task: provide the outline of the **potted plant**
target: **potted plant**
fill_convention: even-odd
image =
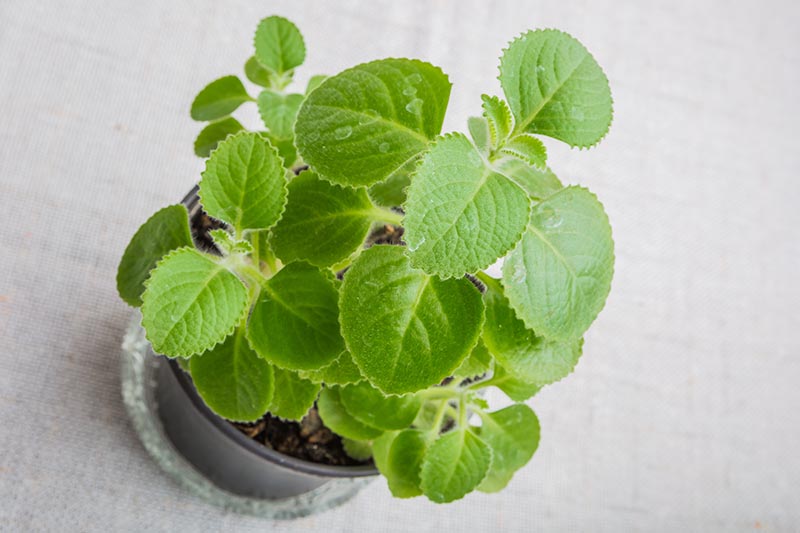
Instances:
[[[255,34],[255,55],[245,63],[246,78],[263,89],[254,99],[237,76],[220,77],[201,91],[191,106],[192,118],[208,123],[195,142],[195,153],[207,159],[196,197],[156,212],[135,234],[121,260],[117,281],[121,298],[141,311],[141,324],[154,351],[170,359],[166,404],[165,426],[182,453],[229,492],[264,498],[297,497],[334,476],[384,475],[395,497],[423,496],[440,503],[457,500],[474,490],[498,492],[533,455],[540,439],[538,418],[523,401],[572,372],[582,352],[583,336],[604,305],[612,280],[614,255],[610,224],[598,199],[584,187],[563,185],[547,165],[542,135],[582,148],[592,147],[606,134],[613,114],[607,78],[588,51],[573,37],[555,30],[530,31],[515,38],[501,54],[499,78],[505,98],[482,95],[482,115],[468,120],[468,133],[440,133],[452,84],[439,68],[417,59],[384,59],[361,64],[330,77],[313,76],[304,94],[286,91],[306,52],[299,29],[282,17],[262,19]],[[283,431],[307,439],[317,434],[317,448],[330,448],[311,458],[274,440]],[[250,101],[256,103],[266,130],[249,131],[229,114]],[[514,403],[501,409],[489,405],[480,391],[496,386]],[[498,280],[484,271],[502,258],[502,274]],[[209,419],[219,433],[206,445]],[[207,424],[194,427],[187,420],[200,416]]]

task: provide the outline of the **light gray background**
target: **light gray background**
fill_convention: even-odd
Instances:
[[[305,531],[796,531],[800,526],[800,340],[800,211],[798,113],[800,8],[796,2],[726,0],[495,2],[464,1],[274,2],[218,1],[44,2],[2,0],[0,10],[0,530]],[[508,40],[527,28],[557,27],[573,33],[592,51],[609,76],[616,104],[612,134],[592,151],[572,151],[549,141],[552,166],[566,182],[586,184],[604,201],[615,231],[618,263],[611,298],[586,339],[585,355],[573,377],[544,391],[532,401],[544,425],[540,451],[502,495],[472,495],[450,506],[391,499],[382,481],[341,509],[287,524],[224,514],[184,494],[151,463],[124,417],[117,380],[118,346],[129,312],[115,294],[114,273],[126,241],[153,210],[179,199],[197,179],[203,163],[192,154],[192,141],[201,126],[188,118],[189,103],[205,82],[241,70],[258,19],[276,12],[295,20],[307,37],[308,59],[297,81],[384,56],[412,56],[435,62],[450,74],[454,88],[445,130],[464,129],[466,117],[478,112],[480,92],[498,93],[497,56]]]

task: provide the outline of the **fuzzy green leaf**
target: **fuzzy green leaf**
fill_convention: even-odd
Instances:
[[[420,487],[420,474],[421,466],[431,439],[431,433],[414,429],[406,429],[388,437],[392,441],[388,445],[388,452],[380,470],[387,480],[388,486],[393,496],[400,498],[408,498],[418,496],[422,494]]]
[[[568,34],[555,30],[538,30],[528,32],[511,42],[501,58],[499,79],[515,119],[515,131],[541,134],[561,140],[573,146],[588,147],[597,143],[608,131],[612,117],[612,102],[608,81],[600,66],[582,44]]]
[[[274,368],[275,384],[275,392],[268,412],[282,419],[299,421],[306,415],[315,402],[320,391],[320,385],[300,377],[297,373],[279,368]]]
[[[477,489],[484,492],[498,492],[506,486],[515,472],[530,461],[538,446],[540,435],[540,425],[535,413],[527,406],[523,404],[516,404],[492,413],[481,413],[482,426],[478,430],[479,437],[492,449],[492,462],[488,473]]]
[[[456,369],[475,346],[483,319],[483,304],[478,290],[466,279],[440,280],[412,267],[401,247],[380,245],[371,248],[362,253],[345,275],[340,298],[340,318],[343,335],[356,363],[369,381],[385,394],[401,394],[416,391],[438,383]]]
[[[248,327],[248,338],[252,346],[259,355],[279,367],[294,370],[309,370],[318,369],[331,363],[344,351],[344,343],[339,332],[338,311],[338,293],[330,278],[314,266],[301,262],[295,262],[286,266],[262,286],[261,296],[253,308]]]
[[[170,251],[193,244],[187,210],[183,205],[171,205],[160,210],[150,217],[137,231],[126,248],[119,265],[116,280],[118,293],[123,300],[131,306],[138,307],[142,304],[141,296],[145,289],[145,281],[159,260]]]
[[[530,165],[542,170],[546,168],[547,153],[544,144],[537,138],[529,134],[521,134],[514,137],[504,144],[500,151],[501,153],[515,157]]]
[[[277,149],[286,169],[291,169],[297,161],[297,152],[295,147],[293,138],[285,139],[281,139],[274,136],[268,132],[264,131],[259,133],[266,139]]]
[[[399,432],[395,431],[387,431],[375,439],[374,439],[372,447],[372,456],[376,467],[382,473],[388,469],[388,457],[391,450],[391,445],[394,439]]]
[[[394,396],[385,396],[377,389],[363,381],[354,385],[349,385],[340,389],[341,401],[349,413],[362,422],[370,426],[385,430],[397,430],[406,428],[411,425],[420,409],[422,403],[420,399],[414,395]]]
[[[522,239],[507,257],[503,266],[503,282],[505,294],[519,318],[536,333],[552,340],[565,340],[578,339],[589,327],[605,304],[613,276],[614,248],[609,222],[601,204],[593,193],[581,187],[572,186],[559,191],[536,205],[533,210],[530,224]]]
[[[372,444],[368,441],[356,440],[354,439],[342,438],[342,444],[345,451],[348,456],[355,460],[364,461],[372,457]]]
[[[491,371],[493,366],[493,361],[492,357],[484,343],[479,341],[479,342],[468,357],[464,361],[454,373],[455,377],[470,378],[483,375]]]
[[[406,191],[411,182],[411,178],[410,173],[401,170],[386,180],[375,184],[369,187],[368,192],[371,200],[377,205],[387,207],[395,207],[400,206],[406,201]],[[412,161],[409,167],[415,167],[416,162]]]
[[[490,152],[492,144],[490,132],[488,123],[486,119],[482,117],[470,117],[468,120],[468,128],[474,144],[483,157],[487,157]]]
[[[399,59],[386,59],[359,65],[327,79],[309,95],[299,111],[295,127],[297,146],[302,158],[325,179],[344,185],[369,185],[388,179],[418,157],[441,130],[451,86],[446,75],[437,67],[417,60]]]
[[[507,370],[522,381],[544,385],[560,380],[572,372],[580,357],[583,340],[551,341],[537,335],[525,326],[524,322],[517,317],[504,294],[499,282],[487,277],[481,277],[487,287],[484,297],[486,308],[486,318],[483,330],[483,341],[499,363]]]
[[[493,147],[498,147],[508,138],[512,131],[513,127],[513,121],[511,112],[506,102],[495,96],[484,95],[480,96],[482,100],[483,114],[488,124],[490,135],[490,142]]]
[[[313,75],[309,80],[306,87],[305,96],[309,94],[330,76],[324,75]]]
[[[469,430],[459,428],[440,437],[429,447],[423,461],[420,476],[420,486],[424,494],[432,501],[438,503],[445,503],[460,499],[477,487],[487,475],[492,461],[492,452],[488,445]]]
[[[229,136],[245,129],[237,120],[231,117],[227,117],[208,124],[199,134],[194,144],[194,151],[197,156],[202,157],[208,157],[221,141],[225,140]]]
[[[230,335],[243,317],[247,307],[247,290],[241,281],[224,266],[211,257],[187,246],[171,252],[159,262],[146,283],[146,289],[142,296],[142,324],[155,352],[172,357],[189,357],[212,347]]]
[[[304,377],[318,383],[324,383],[330,385],[346,385],[358,383],[364,380],[350,353],[345,350],[340,356],[327,366],[314,370],[301,372]]]
[[[252,82],[263,87],[270,87],[271,83],[270,72],[259,63],[255,56],[251,56],[245,64],[244,69],[247,78]]]
[[[507,157],[495,163],[495,167],[499,172],[508,177],[523,188],[531,199],[540,200],[545,198],[557,192],[563,188],[563,185],[552,171],[547,167],[541,169],[531,166],[525,162],[514,157]]]
[[[298,111],[305,97],[300,94],[286,94],[266,89],[258,95],[258,109],[263,122],[273,136],[279,139],[289,139],[293,137],[293,125]]]
[[[279,154],[260,134],[252,132],[240,132],[222,141],[207,161],[199,188],[199,195],[205,211],[211,216],[228,223],[237,231],[269,228],[279,219],[286,203],[286,177]]]
[[[487,267],[508,252],[521,237],[529,218],[530,202],[524,190],[488,166],[469,140],[461,134],[452,134],[440,139],[425,156],[409,188],[405,209],[404,225],[406,229],[404,236],[413,265],[430,273],[445,277],[461,276],[466,272],[474,272]]]
[[[320,179],[312,171],[305,171],[288,183],[289,199],[285,213],[273,230],[272,245],[276,255],[285,262],[301,259],[319,266],[329,266],[344,260],[362,245],[369,231],[374,215],[374,208],[364,188],[342,187]]]
[[[370,440],[380,436],[383,431],[360,422],[347,411],[341,400],[339,388],[325,387],[320,394],[317,404],[320,417],[326,426],[338,435],[351,439],[362,440]]]
[[[492,378],[492,383],[503,392],[512,400],[518,402],[525,401],[534,396],[541,390],[542,385],[535,383],[530,383],[523,381],[496,364],[494,370],[494,374]]]
[[[210,350],[190,359],[190,370],[196,389],[207,405],[217,414],[229,420],[248,422],[259,420],[268,409],[272,400],[274,391],[274,376],[272,366],[257,355],[249,346],[241,329]]]
[[[261,66],[274,73],[280,75],[292,70],[304,62],[306,52],[304,40],[298,28],[291,22],[283,17],[271,16],[262,20],[257,27],[254,40],[255,56]]]
[[[242,104],[252,100],[239,78],[231,75],[220,78],[207,85],[196,97],[191,106],[191,117],[198,121],[210,121],[222,118],[232,113]]]

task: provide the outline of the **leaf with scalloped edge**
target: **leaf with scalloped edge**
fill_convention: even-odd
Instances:
[[[528,383],[516,377],[502,368],[499,364],[495,364],[493,376],[491,380],[492,384],[498,388],[512,400],[516,402],[522,402],[527,400],[536,395],[544,386],[536,383]]]
[[[507,141],[499,150],[500,153],[518,158],[525,162],[531,166],[544,170],[546,167],[547,153],[544,144],[537,138],[529,134],[519,134]]]
[[[208,124],[198,135],[194,144],[194,151],[197,156],[202,157],[208,157],[221,141],[225,140],[229,136],[245,129],[237,120],[232,117],[227,117]]]
[[[537,335],[525,326],[524,322],[518,318],[503,293],[503,289],[499,282],[487,276],[481,276],[487,288],[483,295],[486,306],[486,318],[483,330],[483,341],[498,363],[516,377],[526,382],[546,385],[562,379],[572,372],[580,357],[583,343],[582,339],[563,341],[552,341]]]
[[[570,186],[550,196],[534,206],[530,223],[522,239],[507,257],[502,268],[505,295],[518,316],[528,328],[551,340],[568,340],[581,338],[604,306],[613,278],[614,246],[608,218],[596,196],[583,187]]]
[[[583,45],[570,35],[556,30],[547,29],[526,32],[509,44],[500,61],[500,82],[515,119],[515,132],[529,132],[548,136],[564,141],[571,146],[588,147],[597,143],[608,131],[612,117],[612,101],[607,78],[599,65]]]
[[[528,221],[531,203],[523,189],[491,168],[468,139],[462,134],[450,134],[438,140],[424,157],[408,190],[408,198],[405,204],[404,237],[412,264],[430,273],[445,277],[459,276],[486,268],[511,249],[520,238]]]
[[[127,246],[119,264],[116,279],[118,293],[125,302],[134,307],[139,307],[142,303],[141,296],[145,289],[145,282],[160,259],[169,252],[182,247],[193,245],[187,209],[182,205],[171,205],[156,212],[138,229]]]
[[[491,96],[485,94],[481,95],[482,101],[483,115],[487,121],[490,133],[491,145],[494,147],[498,147],[508,138],[512,131],[513,127],[513,120],[511,112],[506,102],[495,96]]]
[[[285,420],[299,421],[306,415],[316,400],[321,388],[318,384],[302,378],[296,373],[289,370],[274,367],[275,391],[269,410],[271,414]]]
[[[308,371],[302,371],[301,373],[305,378],[318,383],[324,383],[330,385],[346,385],[358,383],[364,380],[350,353],[346,350],[330,364],[322,368]]]
[[[493,367],[493,359],[491,355],[483,342],[480,340],[471,353],[455,371],[453,375],[463,378],[472,378],[477,376],[481,376],[491,371]]]
[[[330,278],[316,267],[303,262],[294,262],[284,267],[274,276],[262,285],[261,295],[253,308],[248,325],[248,338],[253,348],[261,357],[282,368],[294,370],[311,370],[321,368],[333,362],[344,351],[344,343],[339,332],[338,311],[338,293]]]
[[[542,169],[530,166],[525,162],[514,157],[506,157],[494,163],[496,170],[503,174],[523,188],[531,199],[536,200],[541,200],[563,189],[563,185],[549,167]]]
[[[302,157],[321,177],[343,185],[370,185],[388,179],[418,157],[441,130],[451,85],[446,75],[437,67],[421,61],[405,59],[384,59],[355,66],[327,79],[309,94],[298,113],[295,129],[298,150]]]
[[[470,430],[465,428],[458,428],[441,436],[428,448],[421,466],[420,479],[420,487],[425,495],[434,503],[445,503],[460,499],[473,490],[484,480],[492,462],[492,453],[490,447]]]
[[[383,454],[382,461],[376,463],[381,473],[387,480],[388,486],[393,496],[400,498],[408,498],[418,496],[422,494],[420,487],[420,474],[421,466],[432,437],[431,432],[414,429],[406,429],[399,432],[386,433],[376,440],[376,446],[380,446]]]
[[[256,421],[266,413],[271,403],[274,392],[274,376],[272,366],[257,355],[250,347],[245,338],[243,330],[239,330],[212,349],[190,359],[190,371],[195,386],[203,401],[218,415],[230,420],[242,422]]]
[[[492,146],[491,136],[489,126],[487,120],[483,117],[468,117],[468,129],[473,142],[483,157],[488,157]]]
[[[146,289],[142,296],[142,324],[155,352],[171,357],[188,357],[212,348],[231,334],[246,312],[248,295],[244,284],[222,264],[215,259],[192,248],[185,247],[171,252],[159,262],[146,283]]]
[[[411,425],[420,410],[422,402],[418,397],[412,394],[400,396],[386,396],[366,381],[357,384],[345,386],[340,389],[340,395],[342,403],[349,413],[360,421],[370,426],[385,430],[397,430],[406,428]]]
[[[297,26],[285,18],[278,16],[270,16],[260,21],[254,37],[255,56],[260,65],[275,74],[281,75],[292,70],[304,62],[306,52],[304,40]]]
[[[315,75],[310,77],[306,87],[305,94],[306,96],[319,86],[319,85],[329,77],[328,75]]]
[[[196,97],[191,106],[191,117],[197,121],[210,121],[220,119],[234,112],[241,104],[253,100],[238,77],[231,75],[217,79],[206,86]]]
[[[297,152],[294,143],[293,138],[285,139],[280,139],[274,136],[270,132],[264,131],[260,131],[259,134],[266,139],[272,146],[276,148],[283,162],[284,168],[288,169],[292,169],[297,161]]]
[[[339,301],[341,330],[349,350],[364,376],[376,387],[386,394],[402,394],[423,389],[440,382],[459,366],[476,344],[483,319],[483,305],[479,291],[466,279],[440,280],[412,267],[400,246],[376,245],[364,251],[345,274]]]
[[[500,491],[507,485],[515,472],[529,462],[538,447],[540,435],[540,427],[538,419],[533,411],[526,404],[516,404],[492,413],[479,412],[482,423],[481,427],[476,429],[476,433],[492,450],[492,462],[486,477],[478,487],[478,490],[491,493]]]
[[[293,137],[293,125],[298,111],[304,99],[303,94],[286,94],[268,89],[264,89],[259,95],[257,101],[259,113],[265,125],[274,137],[280,139],[289,139]]]
[[[241,132],[225,139],[210,155],[199,186],[199,195],[204,209],[211,216],[228,223],[237,231],[270,228],[280,217],[284,209],[287,193],[287,179],[278,153],[261,134],[253,132]]]
[[[340,389],[333,387],[324,387],[321,392],[317,404],[319,415],[326,427],[342,437],[359,440],[370,440],[380,436],[383,432],[379,429],[369,426],[358,420],[346,409],[341,400]]]
[[[246,77],[253,83],[263,87],[270,87],[271,83],[270,72],[259,63],[255,56],[251,56],[245,64],[244,69]]]
[[[318,266],[329,266],[344,260],[362,245],[368,234],[375,215],[375,209],[364,188],[343,187],[318,178],[312,171],[304,171],[290,182],[288,188],[288,204],[281,219],[272,230],[272,246],[276,256],[285,262],[302,259]]]

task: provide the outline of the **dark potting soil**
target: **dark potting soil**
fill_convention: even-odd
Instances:
[[[289,456],[312,462],[337,466],[371,465],[373,460],[359,461],[348,456],[344,450],[342,439],[322,424],[315,404],[307,415],[299,422],[282,420],[267,413],[258,422],[247,424],[228,422],[233,426],[247,436],[267,447]],[[209,234],[211,230],[225,227],[224,223],[210,217],[201,209],[191,218],[191,225],[195,241],[199,248],[212,253],[219,253]],[[402,245],[403,228],[390,225],[385,225],[372,232],[366,241],[366,245],[383,244]]]

